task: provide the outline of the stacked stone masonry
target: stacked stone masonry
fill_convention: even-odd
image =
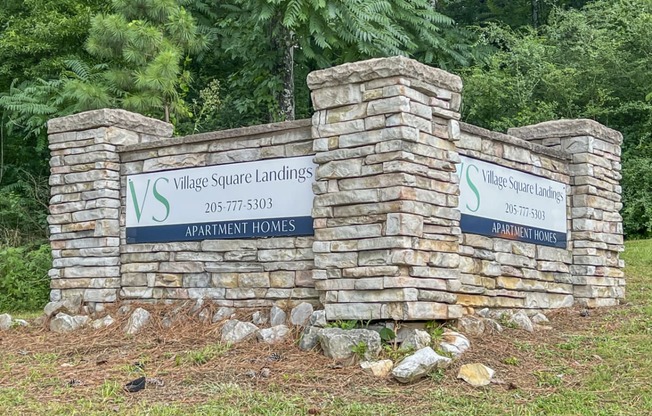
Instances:
[[[220,305],[246,308],[289,307],[304,301],[324,305],[328,319],[397,320],[453,319],[480,307],[544,310],[581,304],[589,307],[615,305],[624,297],[623,261],[618,258],[623,246],[620,192],[620,134],[590,120],[562,120],[509,130],[508,136],[459,122],[462,84],[459,77],[400,56],[353,63],[311,73],[308,77],[315,112],[312,119],[172,138],[172,125],[120,110],[98,110],[49,121],[51,164],[50,236],[54,261],[51,271],[53,300],[80,295],[94,309],[119,301],[171,301],[202,298]],[[183,168],[312,155],[317,166],[312,211],[314,236],[127,244],[125,228],[126,176]],[[568,184],[568,247],[557,248],[461,232],[457,165],[463,155]]]

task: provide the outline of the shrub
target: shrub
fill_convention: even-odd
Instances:
[[[38,310],[46,304],[49,298],[49,281],[48,272],[52,264],[51,253],[49,243],[38,246],[0,247],[0,310],[9,312]]]

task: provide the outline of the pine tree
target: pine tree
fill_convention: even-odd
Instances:
[[[114,14],[99,14],[92,19],[90,32],[86,45],[87,51],[95,57],[108,63],[109,66],[103,75],[103,84],[117,96],[117,105],[123,108],[147,114],[157,115],[162,112],[164,120],[169,122],[172,114],[183,116],[190,114],[180,92],[190,83],[190,73],[185,68],[191,54],[197,53],[207,47],[207,39],[200,31],[193,17],[175,0],[112,0]],[[99,92],[90,87],[89,92]],[[92,100],[85,99],[91,104]],[[100,105],[101,100],[95,102]]]

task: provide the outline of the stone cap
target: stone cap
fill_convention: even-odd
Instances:
[[[551,138],[560,138],[584,136],[591,136],[618,145],[622,144],[623,137],[620,132],[609,128],[591,119],[561,119],[563,120],[549,121],[540,123],[533,125],[508,129],[508,134],[526,140],[531,140]]]
[[[163,137],[171,137],[174,129],[172,124],[135,113],[120,109],[98,109],[53,119],[48,121],[48,134],[88,130],[103,127],[117,127],[139,133]]]
[[[120,152],[126,152],[144,150],[186,144],[197,143],[242,137],[250,137],[265,134],[273,134],[286,131],[291,131],[304,130],[307,141],[312,138],[311,133],[312,119],[299,119],[301,120],[288,121],[223,130],[170,138],[162,141],[146,142],[118,147]]]
[[[310,90],[347,84],[366,82],[377,79],[400,76],[419,80],[426,83],[458,93],[462,92],[462,81],[460,77],[440,69],[429,66],[412,59],[401,56],[379,58],[345,64],[326,69],[311,72],[306,79]]]
[[[527,141],[509,134],[505,134],[493,131],[469,124],[460,122],[460,129],[462,132],[497,141],[507,144],[527,149],[537,154],[541,154],[562,160],[566,160],[570,157],[566,152]]]

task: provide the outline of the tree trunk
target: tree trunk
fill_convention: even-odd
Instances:
[[[168,103],[165,103],[164,108],[164,115],[165,119],[164,121],[168,123],[170,122],[170,107]]]
[[[536,28],[539,26],[539,0],[531,0],[532,10],[532,19],[533,27]]]
[[[281,116],[287,121],[295,119],[294,65],[294,35],[291,31],[286,34],[283,44],[284,50],[283,60],[281,68],[283,80],[283,87],[280,98],[280,103]]]

